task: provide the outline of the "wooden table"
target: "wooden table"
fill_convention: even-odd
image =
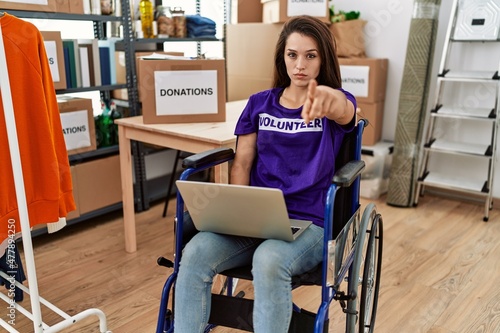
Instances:
[[[223,147],[235,148],[236,137],[234,135],[235,126],[241,112],[246,104],[246,100],[226,103],[226,122],[166,124],[144,124],[142,116],[132,117],[114,120],[118,126],[121,173],[125,243],[126,252],[132,253],[137,251],[132,168],[133,158],[131,154],[131,140],[147,143],[192,153],[197,153],[211,149]],[[228,162],[215,168],[215,181],[228,183]]]

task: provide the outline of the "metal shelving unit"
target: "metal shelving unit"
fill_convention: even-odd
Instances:
[[[500,8],[500,0],[474,2],[454,0],[438,74],[434,106],[428,116],[426,134],[416,190],[415,205],[426,187],[450,190],[474,199],[484,200],[484,221],[488,221],[489,211],[492,207],[492,196],[493,174],[496,157],[497,144],[500,84],[500,55],[489,54],[490,48],[485,53],[484,46],[493,47],[500,51],[500,41],[498,37],[499,23],[497,19]],[[478,62],[468,63],[468,56],[480,55],[497,61],[493,68],[482,68],[491,64],[484,65]],[[467,171],[462,170],[472,165],[480,167]],[[493,31],[493,37],[483,31]]]
[[[228,6],[230,6],[230,0],[224,0],[224,27],[221,27],[224,34],[223,39],[215,38],[160,38],[138,39],[134,36],[130,2],[129,0],[122,0],[123,34],[124,34],[123,45],[118,46],[120,50],[123,48],[127,65],[127,75],[128,102],[131,115],[141,115],[141,104],[138,97],[137,82],[137,71],[135,61],[135,51],[143,49],[148,45],[153,45],[152,50],[163,50],[163,43],[176,42],[197,43],[197,55],[202,56],[201,45],[204,42],[220,42],[225,43],[225,25],[228,21]],[[165,191],[158,191],[158,184],[153,184],[146,179],[146,168],[144,160],[146,155],[151,152],[146,151],[143,144],[138,142],[132,141],[132,154],[134,157],[134,167],[135,181],[134,188],[136,207],[136,211],[140,212],[149,209],[150,201],[167,194],[167,183],[164,184]],[[200,14],[201,10],[201,0],[195,0],[196,8],[196,14]],[[164,182],[164,176],[159,181]],[[167,170],[171,166],[166,166]],[[225,45],[224,48],[224,57],[225,55]]]
[[[163,43],[174,42],[197,43],[197,53],[201,56],[201,44],[205,42],[220,42],[225,43],[225,24],[222,28],[224,32],[224,38],[163,38],[137,39],[134,34],[131,7],[131,0],[121,0],[121,16],[80,14],[38,12],[15,10],[8,10],[11,14],[21,18],[37,19],[93,21],[94,35],[97,39],[105,38],[105,27],[107,22],[121,22],[123,29],[123,39],[116,44],[117,50],[123,50],[125,54],[126,70],[126,84],[121,84],[93,87],[62,89],[55,92],[59,94],[75,93],[93,91],[100,91],[102,100],[111,100],[110,92],[113,90],[126,88],[128,93],[128,99],[126,103],[129,110],[129,116],[141,115],[141,105],[138,94],[138,82],[135,58],[135,52],[145,48],[156,50],[163,47]],[[148,210],[150,201],[166,194],[167,185],[165,182],[165,192],[159,191],[160,186],[153,184],[146,179],[145,155],[152,153],[140,143],[132,141],[132,154],[134,158],[134,167],[135,181],[134,185],[135,207],[137,212]],[[117,147],[107,147],[70,157],[70,162],[75,163],[119,153]],[[228,18],[228,8],[230,0],[224,0],[224,19],[227,24]],[[196,14],[200,14],[201,0],[196,0]],[[149,44],[153,47],[148,48]],[[164,182],[163,177],[160,181]]]

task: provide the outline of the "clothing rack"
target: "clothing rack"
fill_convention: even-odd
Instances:
[[[101,310],[92,308],[71,316],[44,299],[39,295],[31,234],[23,176],[14,111],[4,44],[1,26],[0,23],[0,93],[2,98],[9,146],[17,200],[21,230],[24,257],[25,259],[29,289],[17,281],[12,281],[11,277],[4,272],[0,271],[0,275],[12,283],[18,288],[30,295],[31,311],[19,304],[3,293],[0,293],[0,298],[6,302],[9,313],[14,315],[7,321],[0,317],[0,325],[9,332],[20,332],[11,325],[14,319],[14,326],[16,313],[21,313],[33,322],[33,332],[37,333],[46,332],[58,332],[90,316],[94,315],[99,318],[100,333],[112,333],[107,328],[107,323],[105,315]],[[63,318],[63,320],[54,325],[50,326],[42,322],[41,306],[42,304]],[[0,20],[4,13],[0,11]]]

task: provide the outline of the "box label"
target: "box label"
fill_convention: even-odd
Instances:
[[[156,115],[185,115],[208,114],[218,114],[218,108],[217,70],[194,70],[184,71],[154,71],[155,89],[156,111]]]
[[[342,79],[342,88],[353,94],[356,97],[368,97],[369,89],[369,78],[370,66],[357,66],[341,65],[340,68]]]
[[[44,43],[48,60],[49,62],[52,78],[54,82],[60,82],[59,66],[57,54],[57,49],[56,42],[54,41],[45,41]]]
[[[89,111],[85,110],[78,111],[64,112],[60,114],[62,127],[63,132],[67,150],[71,150],[80,148],[89,147],[91,146],[91,141],[89,127],[89,123],[88,112]]]
[[[288,0],[287,7],[287,16],[289,17],[303,15],[307,15],[319,17],[323,17],[327,15],[326,9],[327,7],[326,0]]]

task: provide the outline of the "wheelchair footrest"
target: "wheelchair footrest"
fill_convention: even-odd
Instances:
[[[228,327],[246,331],[253,332],[253,300],[239,297],[233,297],[216,294],[212,294],[212,302],[209,323],[218,326]],[[316,314],[303,309],[299,312],[293,311],[289,333],[310,333],[314,332],[314,327]],[[323,333],[328,333],[328,318],[324,324]]]

